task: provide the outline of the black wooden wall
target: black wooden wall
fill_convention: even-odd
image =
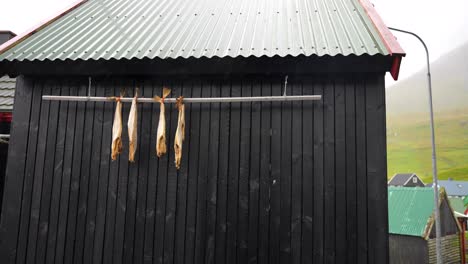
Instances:
[[[389,237],[389,263],[392,264],[429,264],[429,258],[428,241],[422,237],[402,235],[390,234]]]
[[[183,151],[182,168],[177,172],[173,164],[173,139],[178,115],[173,105],[167,108],[168,154],[159,160],[155,154],[155,142],[159,110],[158,104],[143,104],[139,106],[139,145],[135,164],[128,164],[126,125],[124,131],[124,152],[115,163],[110,160],[111,132],[115,103],[49,102],[41,101],[41,95],[87,95],[88,78],[18,78],[2,217],[0,256],[2,263],[313,263],[388,263],[387,204],[384,74],[355,74],[351,75],[325,75],[309,77],[290,76],[288,94],[322,94],[323,101],[270,103],[192,104],[186,107],[187,135]],[[98,96],[118,95],[121,88],[128,88],[131,95],[135,86],[139,86],[143,97],[161,94],[162,85],[170,86],[173,98],[182,94],[186,97],[282,95],[282,76],[231,77],[200,78],[138,78],[115,79],[93,78],[92,94]],[[125,103],[123,113],[126,124],[130,105]]]

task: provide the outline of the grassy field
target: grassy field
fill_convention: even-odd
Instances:
[[[387,119],[387,144],[388,174],[389,178],[396,173],[415,172],[427,183],[432,180],[431,147],[429,121],[427,116],[413,114],[409,116],[389,116]],[[468,180],[468,109],[440,114],[436,114],[435,118],[436,126],[436,139],[438,168],[439,178],[444,179],[453,178],[457,180]]]

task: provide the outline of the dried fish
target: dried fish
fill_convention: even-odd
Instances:
[[[158,157],[160,157],[166,153],[167,152],[166,141],[166,131],[165,112],[164,99],[169,95],[171,90],[165,87],[163,89],[163,93],[162,98],[158,96],[154,98],[156,101],[160,103],[160,114],[157,135],[156,152]]]
[[[175,164],[177,169],[180,169],[180,165],[182,156],[182,145],[185,138],[185,107],[183,103],[183,98],[181,95],[177,100],[176,104],[179,112],[178,113],[178,124],[176,132],[174,141],[175,159]]]
[[[137,124],[138,116],[137,105],[138,91],[138,87],[137,90],[133,99],[129,115],[128,124],[127,122],[128,127],[129,143],[129,160],[130,162],[134,162],[135,155],[137,147]]]
[[[122,105],[121,100],[120,102],[121,97],[115,97],[116,105],[116,111],[115,111],[113,127],[112,132],[112,139],[111,156],[112,160],[116,160],[118,155],[122,152],[122,142],[121,138],[122,130]]]

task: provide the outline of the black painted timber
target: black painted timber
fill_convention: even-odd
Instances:
[[[112,125],[115,108],[115,102],[53,102],[40,100],[43,94],[66,95],[87,95],[88,79],[79,76],[57,77],[22,76],[18,79],[0,228],[1,241],[0,256],[2,263],[348,263],[388,263],[388,236],[386,200],[385,94],[383,73],[367,73],[290,75],[287,90],[288,95],[319,94],[323,96],[321,101],[186,104],[186,138],[184,142],[181,169],[175,170],[173,141],[177,123],[177,110],[174,104],[166,105],[167,137],[168,153],[160,158],[156,157],[155,149],[159,110],[159,104],[142,104],[138,106],[138,146],[135,163],[128,163],[128,139],[127,124],[130,104],[123,105],[123,152],[115,162],[110,159]],[[118,95],[124,87],[128,96],[132,96],[137,86],[142,97],[161,95],[164,84],[172,89],[171,97],[267,96],[283,94],[284,75],[228,75],[131,77],[93,77],[91,95],[104,96]]]

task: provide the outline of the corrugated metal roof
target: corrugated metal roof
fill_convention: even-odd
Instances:
[[[8,76],[2,76],[4,77],[0,77],[0,111],[12,111],[13,107],[14,100],[14,96],[16,83],[16,79],[7,77]]]
[[[417,236],[421,237],[423,236],[430,217],[432,215],[434,203],[433,202],[433,189],[425,187],[400,187],[388,186],[388,204],[389,226],[389,233],[394,234]]]
[[[38,61],[49,60],[94,60],[160,58],[242,57],[317,55],[322,56],[375,54],[390,55],[375,27],[358,0],[272,0],[204,0],[200,1],[184,0],[161,1],[147,0],[90,0],[32,35],[0,55],[0,60]]]
[[[439,180],[438,182],[440,186],[444,187],[448,196],[460,196],[465,197],[463,196],[468,196],[468,181],[464,181],[444,180]]]
[[[448,199],[453,210],[462,214],[465,212],[466,208],[464,204],[464,202],[462,198],[454,197],[452,197]]]

